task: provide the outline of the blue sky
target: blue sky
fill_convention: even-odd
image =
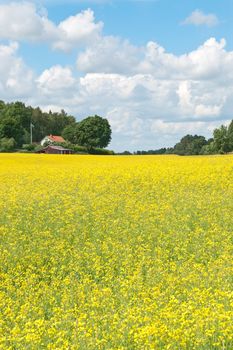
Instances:
[[[103,34],[118,36],[127,39],[132,43],[136,45],[144,45],[149,41],[153,40],[161,44],[168,51],[178,55],[188,52],[195,49],[210,37],[213,36],[218,39],[225,38],[227,42],[227,49],[233,50],[233,23],[232,19],[233,7],[233,1],[229,0],[178,0],[174,1],[170,0],[152,0],[126,1],[122,0],[102,1],[74,1],[52,1],[37,1],[38,8],[45,8],[48,13],[48,17],[57,24],[66,18],[89,8],[93,9],[97,21],[101,21],[104,23]],[[54,64],[55,61],[62,64],[70,64],[74,61],[75,53],[61,54],[54,52],[40,45],[34,47],[32,53],[31,45],[22,45],[21,53],[28,56],[28,61],[38,70],[44,69],[49,63]],[[211,27],[203,25],[197,26],[185,26],[180,23],[197,8],[206,13],[215,13],[218,17],[221,24]],[[37,60],[38,55],[43,59]]]
[[[77,121],[90,114],[99,114],[108,118],[113,128],[113,139],[111,147],[119,150],[128,149],[133,150],[171,146],[187,133],[199,133],[210,136],[214,128],[222,123],[228,123],[232,117],[233,95],[233,2],[229,0],[175,0],[113,1],[57,0],[39,0],[37,1],[0,1],[0,58],[2,62],[2,72],[0,80],[0,87],[3,97],[9,101],[17,99],[33,105],[39,105],[44,109],[64,109],[76,116]]]

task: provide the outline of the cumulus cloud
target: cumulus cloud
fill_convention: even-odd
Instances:
[[[139,74],[128,76],[121,74],[90,73],[80,78],[74,78],[69,69],[60,67],[52,67],[41,75],[37,81],[40,93],[40,105],[47,109],[56,106],[55,110],[66,107],[67,111],[74,114],[80,119],[88,115],[98,114],[108,118],[113,128],[113,140],[112,147],[118,149],[128,148],[132,149],[146,147],[152,148],[171,145],[186,133],[200,133],[206,135],[210,135],[211,130],[220,124],[224,119],[229,120],[231,115],[226,113],[226,100],[233,107],[232,95],[233,91],[233,84],[230,88],[223,88],[219,94],[217,81],[199,81],[158,79],[150,74]],[[64,81],[65,88],[58,84],[60,80]],[[38,102],[38,96],[35,97]]]
[[[72,75],[72,70],[68,67],[63,67],[59,65],[58,65],[45,70],[38,78],[37,81],[39,88],[45,93],[49,93],[47,92],[53,93],[56,91],[62,90],[62,92],[67,89],[71,89],[76,81]]]
[[[59,40],[55,41],[53,45],[55,48],[60,49],[65,51],[70,49],[78,44],[87,44],[93,42],[98,39],[99,35],[102,32],[103,22],[95,23],[95,19],[93,11],[89,9],[74,16],[71,16],[65,20],[61,22],[58,26],[59,36]]]
[[[3,98],[7,99],[20,96],[27,104],[39,105],[46,110],[51,109],[57,111],[63,108],[80,119],[89,115],[98,114],[108,118],[113,128],[113,140],[112,147],[119,150],[141,148],[153,148],[172,145],[183,135],[187,133],[200,133],[209,136],[212,129],[221,123],[230,119],[233,108],[233,77],[231,69],[233,60],[233,52],[225,51],[225,42],[218,42],[214,39],[210,39],[196,50],[186,55],[182,58],[166,52],[156,44],[149,43],[145,48],[140,48],[137,64],[129,72],[125,65],[122,70],[118,68],[118,73],[112,73],[114,65],[105,73],[105,67],[99,64],[95,73],[76,74],[75,67],[56,65],[44,70],[40,75],[36,77],[17,54],[18,47],[16,43],[0,46],[0,57],[1,61],[0,74],[0,88]],[[199,59],[208,54],[210,47],[213,58],[213,65],[199,66]],[[170,57],[162,59],[166,54]],[[146,59],[150,64],[145,65]],[[140,67],[142,72],[138,73]],[[163,67],[160,71],[158,67]]]
[[[205,14],[201,11],[197,9],[198,10],[193,11],[190,16],[187,17],[182,23],[182,24],[187,25],[194,25],[196,26],[205,25],[209,27],[212,27],[218,25],[219,23],[218,17],[214,14]]]
[[[0,45],[0,93],[2,99],[8,99],[12,96],[17,99],[18,98],[23,98],[27,97],[30,93],[33,85],[33,81],[34,75],[31,69],[28,68],[23,61],[17,54],[18,48],[18,44],[15,42],[13,42],[8,45]]]
[[[225,51],[226,41],[223,39],[218,42],[215,38],[210,38],[202,45],[195,50],[189,53],[183,55],[177,56],[171,53],[167,53],[164,48],[155,42],[150,42],[144,47],[137,47],[132,45],[128,42],[114,37],[99,38],[95,43],[79,54],[77,61],[77,66],[79,70],[85,73],[89,72],[102,73],[136,74],[151,74],[159,79],[207,79],[224,78],[225,82],[227,77],[232,76],[233,53]]]
[[[78,69],[84,72],[99,72],[112,73],[122,73],[129,74],[132,70],[134,66],[138,64],[138,58],[140,54],[140,49],[130,44],[127,40],[123,40],[119,38],[111,36],[104,37],[99,37],[97,41],[78,56],[77,63]]]
[[[54,65],[37,74],[30,69],[19,55],[18,44],[14,41],[8,44],[0,44],[0,91],[2,99],[9,100],[21,99],[32,106],[40,105],[43,109],[57,111],[63,108],[80,119],[95,114],[107,117],[112,125],[113,133],[113,141],[111,147],[118,150],[131,149],[146,149],[172,145],[187,133],[197,133],[209,136],[214,128],[232,118],[233,102],[233,51],[226,50],[226,43],[224,39],[218,41],[214,38],[210,38],[194,50],[182,55],[176,55],[167,51],[158,43],[151,41],[144,46],[136,46],[124,39],[112,36],[102,36],[102,22],[96,23],[94,14],[90,9],[65,19],[57,25],[50,21],[45,11],[37,11],[34,5],[27,3],[20,4],[20,10],[17,2],[0,6],[0,38],[13,40],[39,42],[49,42],[52,47],[65,51],[77,46],[84,48],[78,54],[76,65],[70,66]],[[14,21],[6,21],[3,14],[10,15],[10,10]]]
[[[86,10],[73,16],[68,17],[57,25],[48,19],[46,11],[42,10],[38,11],[35,4],[27,2],[12,2],[12,3],[0,5],[0,39],[4,39],[20,41],[39,42],[49,42],[53,48],[65,51],[69,50],[75,47],[85,45],[95,40],[101,32],[103,25],[101,22],[95,23],[94,13],[89,9]]]
[[[45,41],[56,40],[58,37],[58,32],[56,26],[43,14],[38,13],[34,4],[28,2],[24,2],[20,3],[12,2],[12,3],[0,5],[0,39],[6,39],[22,41]]]

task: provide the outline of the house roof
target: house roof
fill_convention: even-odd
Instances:
[[[56,142],[65,142],[64,138],[62,136],[52,135],[50,134],[48,137],[51,141]]]
[[[50,150],[63,151],[69,152],[69,154],[74,153],[73,150],[65,148],[61,146],[48,145],[48,146],[36,152],[37,153],[45,153],[46,150]]]
[[[69,151],[71,150],[66,148],[65,148],[61,146],[56,146],[50,145],[45,148],[43,149],[48,149],[48,148],[56,150]]]

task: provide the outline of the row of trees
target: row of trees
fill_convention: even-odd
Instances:
[[[34,124],[33,135],[33,141],[40,142],[43,137],[48,134],[61,135],[61,134],[65,127],[75,123],[75,118],[68,115],[63,109],[60,113],[42,112],[39,107],[33,108],[20,102],[10,103],[5,103],[0,100],[0,147],[2,148],[8,144],[12,146],[14,143],[14,147],[21,148],[23,144],[27,144],[30,143],[30,124]]]
[[[111,140],[111,128],[107,120],[96,115],[85,119],[78,123],[73,116],[69,115],[62,109],[60,113],[42,112],[39,107],[35,108],[28,106],[21,102],[7,103],[0,101],[0,151],[9,151],[30,143],[30,125],[33,124],[33,142],[39,142],[48,134],[61,135],[69,142],[70,146],[74,145],[83,146],[89,153],[96,148],[102,148],[107,147]],[[188,155],[211,154],[221,154],[233,152],[233,119],[229,126],[222,125],[214,130],[213,137],[207,140],[204,136],[196,135],[185,135],[173,148],[162,148],[157,150],[141,151],[134,152],[134,154],[169,154]],[[132,154],[126,151],[121,154]]]
[[[207,140],[206,140],[204,136],[193,135],[187,135],[182,138],[179,143],[174,146],[173,153],[180,155],[198,155],[219,154],[223,154],[233,152],[233,119],[228,126],[222,125],[218,128],[215,129],[213,133],[213,137]]]
[[[187,135],[181,138],[179,142],[175,144],[175,146],[171,148],[162,148],[157,150],[141,151],[137,151],[133,154],[139,155],[162,154],[192,155],[223,154],[233,152],[233,119],[229,125],[229,126],[222,125],[214,130],[212,138],[207,139],[203,136],[197,135]],[[124,155],[132,154],[128,151],[120,153]]]
[[[107,147],[111,140],[111,128],[107,120],[98,116],[88,117],[80,122],[76,122],[75,117],[68,115],[63,109],[60,113],[42,112],[39,107],[33,108],[30,106],[26,106],[22,102],[8,103],[0,102],[0,151],[10,151],[23,148],[28,150],[32,150],[36,147],[30,144],[30,126],[33,125],[33,142],[38,143],[47,135],[61,135],[68,141],[67,145],[74,147],[76,145],[85,147],[87,152],[91,151],[94,152],[94,148],[102,148]]]
[[[172,153],[180,155],[197,155],[202,154],[202,152],[203,148],[207,146],[211,141],[211,139],[209,140],[205,140],[207,139],[203,136],[195,135],[186,135],[174,146],[173,151]]]

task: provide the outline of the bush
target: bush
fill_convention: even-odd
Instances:
[[[15,150],[16,146],[16,142],[14,138],[2,138],[0,141],[0,151],[3,152],[11,152]]]
[[[75,145],[70,146],[72,147],[71,149],[76,153],[83,153],[87,154],[88,152],[87,153],[87,148],[83,146]]]
[[[40,145],[36,145],[36,147],[34,149],[35,152],[37,152],[43,149],[44,147]]]
[[[89,151],[90,154],[101,155],[113,155],[115,154],[114,151],[100,148],[94,148]]]
[[[36,145],[34,144],[24,144],[22,147],[23,150],[30,151],[34,151],[36,147]]]
[[[117,153],[119,155],[131,155],[133,154],[129,151],[125,151]]]

